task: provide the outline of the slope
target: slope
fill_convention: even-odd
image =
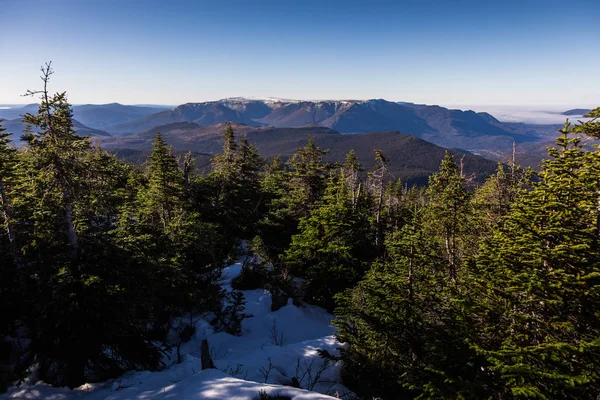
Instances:
[[[342,133],[360,133],[393,130],[409,133],[445,147],[473,150],[484,148],[511,147],[513,141],[526,142],[534,139],[497,120],[487,113],[476,113],[472,111],[451,110],[441,107],[387,101],[382,99],[355,100],[305,101],[277,100],[253,100],[241,98],[230,98],[217,101],[183,104],[170,111],[164,111],[139,119],[120,124],[108,126],[106,130],[116,135],[128,135],[146,131],[159,126],[182,122],[192,122],[202,125],[211,125],[226,122],[242,123],[250,126],[299,127],[317,125],[330,128]]]
[[[352,135],[343,135],[336,131],[322,126],[312,126],[297,128],[256,127],[240,124],[232,124],[237,135],[245,135],[251,143],[256,144],[261,155],[268,158],[280,156],[285,160],[307,143],[308,135],[312,136],[320,147],[330,149],[327,159],[332,162],[343,161],[346,154],[352,149],[356,152],[360,162],[368,169],[373,162],[373,149],[382,149],[390,160],[389,168],[392,175],[403,180],[408,184],[426,184],[428,176],[437,170],[446,149],[413,136],[393,131]],[[221,149],[221,135],[227,124],[220,124],[208,126],[200,126],[194,123],[185,122],[166,125],[128,137],[97,138],[104,148],[122,152],[127,149],[148,151],[157,131],[161,132],[166,141],[179,151],[190,151],[206,154],[217,154]],[[467,153],[464,157],[465,173],[477,175],[477,180],[482,180],[495,171],[496,163]],[[454,151],[458,158],[464,155]]]
[[[340,394],[343,398],[350,399],[351,393],[340,383],[340,365],[327,363],[318,355],[317,349],[324,349],[336,355],[339,344],[333,336],[332,315],[317,307],[304,304],[298,308],[291,303],[274,312],[270,311],[271,295],[267,290],[258,289],[242,291],[247,302],[245,312],[253,316],[242,321],[242,336],[233,336],[223,332],[215,332],[204,317],[195,322],[195,333],[190,341],[181,346],[182,362],[178,365],[175,349],[165,358],[166,368],[158,372],[142,371],[129,373],[119,378],[107,382],[86,384],[73,390],[51,387],[42,383],[34,384],[25,383],[21,388],[12,388],[1,398],[12,399],[111,400],[168,398],[186,400],[222,399],[255,400],[261,390],[274,395],[286,395],[295,400],[325,400],[334,398],[322,393]],[[200,353],[200,344],[203,339],[207,339],[217,369],[201,370]],[[232,291],[231,280],[241,273],[241,263],[236,263],[223,270],[222,288],[228,292]],[[285,339],[284,343],[272,344],[270,331],[276,326],[281,338]],[[293,377],[297,378],[300,388],[290,387]],[[304,374],[307,368],[311,368],[311,374]],[[322,372],[318,377],[314,375],[318,370]]]

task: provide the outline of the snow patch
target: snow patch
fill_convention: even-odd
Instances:
[[[255,400],[261,389],[272,395],[286,395],[295,400],[309,400],[334,399],[326,394],[353,395],[340,383],[340,364],[327,362],[319,356],[318,350],[326,350],[332,354],[338,354],[338,349],[341,345],[333,336],[335,329],[331,324],[333,316],[319,307],[308,305],[297,307],[291,303],[274,312],[270,311],[271,295],[267,290],[258,289],[243,291],[246,301],[246,313],[254,316],[242,321],[242,335],[238,337],[222,332],[214,332],[213,327],[203,318],[195,323],[196,331],[191,340],[181,345],[182,362],[177,364],[176,349],[165,361],[168,367],[159,372],[141,371],[128,373],[114,380],[101,383],[86,384],[74,389],[52,387],[44,383],[24,384],[19,388],[12,387],[0,399],[101,400],[152,399],[180,399],[184,400],[223,399]],[[207,339],[217,369],[201,371],[200,344],[203,339]],[[231,281],[241,273],[242,263],[237,263],[224,268],[220,284],[226,291],[231,292]],[[298,385],[303,389],[287,386],[292,384]]]

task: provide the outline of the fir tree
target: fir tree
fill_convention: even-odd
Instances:
[[[444,247],[450,279],[457,283],[459,277],[459,270],[464,249],[461,239],[468,219],[468,205],[469,195],[465,186],[465,179],[461,174],[452,154],[446,153],[439,170],[429,178],[429,186],[427,190],[428,201],[427,210],[428,227]]]
[[[346,178],[343,174],[337,175],[331,174],[325,194],[319,205],[311,210],[309,216],[300,220],[299,233],[292,237],[292,242],[286,254],[286,261],[296,275],[307,278],[307,295],[312,301],[329,309],[333,309],[333,296],[357,282],[365,272],[368,261],[374,257],[374,253],[368,221],[368,200],[365,196],[355,199],[351,188],[346,185]]]
[[[522,398],[595,398],[600,390],[599,368],[600,352],[600,321],[597,316],[600,308],[599,259],[598,195],[600,178],[600,160],[598,151],[584,151],[579,138],[571,136],[572,129],[567,122],[557,142],[558,149],[549,148],[550,160],[546,160],[532,191],[519,198],[513,206],[506,220],[497,230],[490,243],[485,247],[479,260],[479,270],[482,275],[480,285],[487,288],[487,298],[491,300],[480,304],[477,313],[483,316],[483,335],[477,347],[492,365],[490,369],[503,384],[498,396]]]
[[[292,192],[288,196],[292,209],[297,216],[302,217],[307,216],[310,209],[322,196],[326,185],[327,173],[329,169],[328,165],[324,163],[324,157],[328,152],[328,150],[323,150],[317,146],[313,138],[309,136],[308,142],[303,148],[299,148],[295,154],[288,160],[287,164],[292,170],[290,176]]]

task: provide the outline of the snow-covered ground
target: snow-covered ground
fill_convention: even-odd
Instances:
[[[246,301],[246,313],[254,316],[242,321],[242,335],[238,337],[222,332],[216,333],[206,320],[195,322],[196,330],[192,340],[181,346],[182,362],[178,364],[175,350],[168,361],[168,367],[158,372],[131,372],[110,382],[87,384],[73,390],[66,388],[54,388],[43,383],[24,384],[19,388],[10,388],[0,399],[101,400],[150,399],[226,399],[253,400],[258,398],[259,391],[263,390],[270,394],[288,395],[295,400],[311,400],[330,399],[338,397],[350,398],[351,394],[339,381],[339,365],[325,363],[316,350],[324,349],[335,355],[340,345],[333,336],[334,329],[331,325],[332,315],[318,307],[307,305],[296,307],[291,302],[277,311],[270,312],[271,294],[265,290],[243,291]],[[201,370],[200,355],[200,342],[207,338],[217,369]],[[242,265],[238,263],[224,269],[222,285],[226,290],[231,291],[231,279],[239,275]],[[310,391],[287,386],[296,377],[297,385]]]

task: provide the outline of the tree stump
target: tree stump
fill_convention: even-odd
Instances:
[[[202,370],[209,369],[214,369],[216,368],[212,359],[209,348],[207,339],[203,339],[201,343],[201,350],[200,348],[201,354],[201,366]]]

